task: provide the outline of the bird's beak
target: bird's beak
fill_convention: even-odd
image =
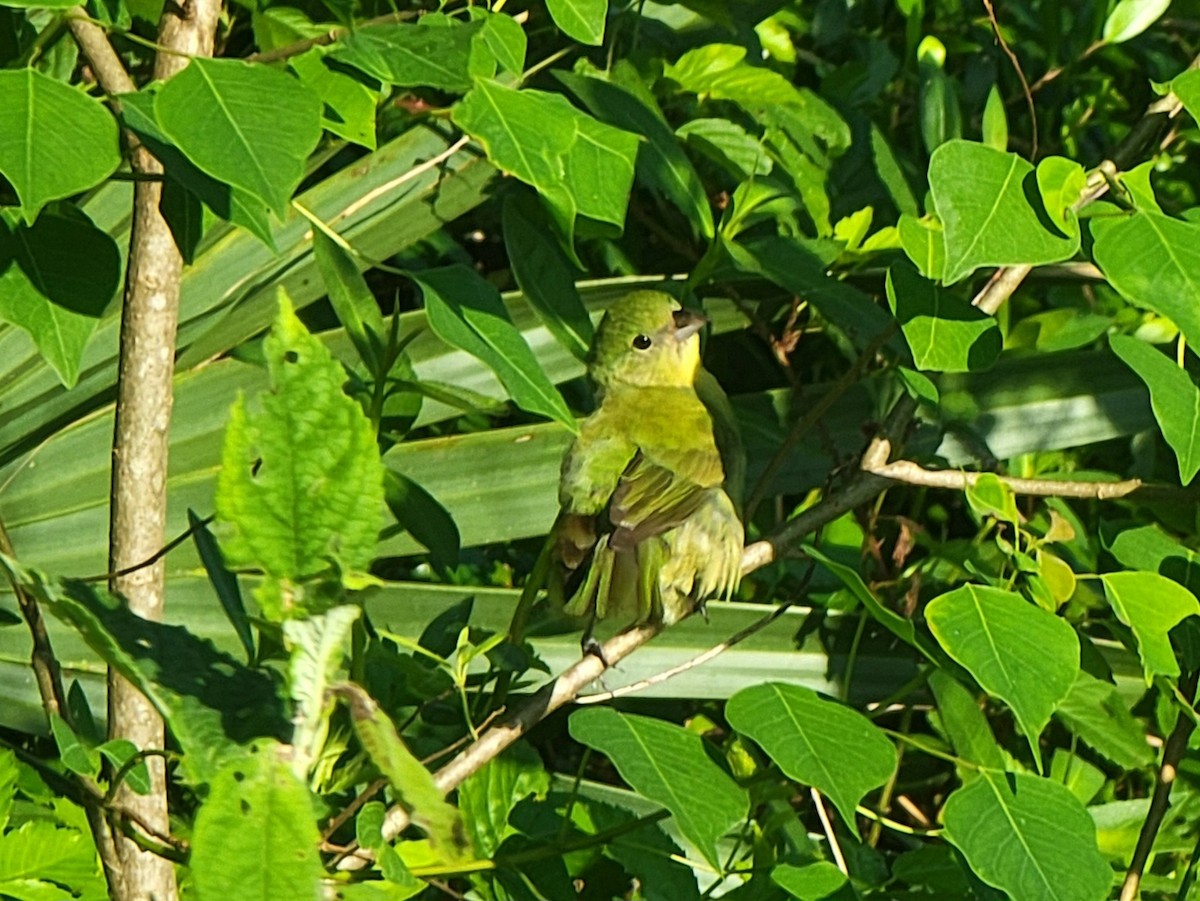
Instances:
[[[673,335],[677,341],[684,342],[697,333],[708,323],[708,319],[703,315],[688,309],[680,309],[672,313],[676,329]]]

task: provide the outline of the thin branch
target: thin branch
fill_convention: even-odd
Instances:
[[[1150,493],[1166,497],[1198,497],[1197,493],[1163,485],[1149,485],[1136,478],[1112,482],[1094,482],[1054,479],[1034,479],[997,475],[999,480],[1017,494],[1047,497],[1064,497],[1101,500],[1119,499],[1136,493],[1142,495]],[[962,490],[975,486],[982,476],[993,474],[958,470],[930,470],[910,460],[888,461],[890,446],[885,440],[872,447],[870,455],[864,455],[860,466],[866,471],[897,482],[926,487]]]
[[[606,702],[618,698],[628,696],[665,682],[674,677],[697,667],[715,658],[747,638],[767,627],[795,605],[795,601],[787,601],[775,607],[767,614],[728,638],[703,652],[676,666],[620,688],[575,699],[575,703],[582,705]]]
[[[843,854],[835,834],[833,826],[823,802],[822,796],[817,788],[810,786],[810,794],[835,861],[838,868],[845,876],[849,876],[848,868]]]
[[[197,530],[213,522],[216,514],[211,514],[178,535],[145,560],[119,570],[80,578],[74,581],[87,582],[106,582],[121,577],[127,576],[147,567],[152,566],[185,541]]]
[[[1164,746],[1161,764],[1149,808],[1138,838],[1120,893],[1120,901],[1132,901],[1138,896],[1141,880],[1155,841],[1169,807],[1170,793],[1178,774],[1178,766],[1187,749],[1189,739],[1195,727],[1194,719],[1181,714]],[[1187,697],[1194,703],[1200,671],[1192,671],[1185,676],[1181,689]]]
[[[1031,144],[1030,159],[1036,159],[1038,150],[1038,125],[1035,106],[1031,90],[1019,60],[1004,38],[992,4],[991,0],[982,0],[985,8],[994,34],[999,45],[1010,61],[1020,81],[1023,94],[1027,104],[1031,122]]]
[[[56,714],[70,722],[60,665],[56,656],[37,601],[18,581],[10,577],[10,583],[30,633],[32,642],[31,663],[43,708],[49,714]],[[15,559],[16,555],[4,522],[0,519],[0,553]]]

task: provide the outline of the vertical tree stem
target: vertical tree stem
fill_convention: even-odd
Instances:
[[[122,316],[118,394],[113,449],[109,559],[109,570],[121,571],[155,554],[165,540],[167,458],[182,259],[160,207],[163,187],[161,180],[139,180],[134,189],[134,212]],[[119,901],[175,901],[178,895],[172,862],[146,851],[129,838],[113,830],[106,836],[96,835],[102,851],[110,844],[105,860],[112,896]],[[182,4],[168,3],[160,21],[155,79],[166,80],[184,67],[192,56],[211,56],[220,3],[215,0],[184,0]],[[165,726],[148,699],[111,669],[108,678],[108,736],[129,739],[142,751],[163,748]],[[112,579],[111,588],[125,597],[132,611],[148,619],[162,619],[164,599],[164,568],[161,562]],[[147,759],[153,787],[148,795],[137,795],[122,784],[114,800],[153,829],[169,833],[165,767],[161,756]],[[110,45],[94,25],[72,18],[71,28],[109,92],[129,90],[131,85]],[[134,148],[131,163],[139,175],[161,176],[163,166],[141,146]]]

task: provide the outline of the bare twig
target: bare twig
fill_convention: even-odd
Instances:
[[[43,708],[48,715],[57,714],[70,722],[61,672],[61,668],[54,651],[37,600],[20,584],[10,577],[10,583],[32,638],[31,663]],[[0,520],[0,553],[15,559],[16,555],[4,523]]]
[[[994,34],[999,45],[1010,61],[1020,81],[1023,94],[1027,104],[1031,122],[1031,159],[1036,159],[1038,150],[1038,125],[1035,106],[1031,90],[1018,58],[1004,38],[992,4],[991,0],[982,0],[985,8]]]
[[[575,703],[582,705],[600,703],[631,695],[667,681],[674,677],[697,667],[715,658],[747,638],[767,627],[795,605],[795,601],[787,601],[773,608],[770,612],[725,640],[711,647],[705,651],[676,666],[658,673],[650,677],[613,690],[575,699]]]
[[[1181,713],[1163,749],[1162,760],[1149,808],[1138,838],[1120,893],[1120,901],[1133,901],[1138,895],[1142,877],[1156,838],[1169,807],[1170,793],[1178,772],[1177,768],[1187,749],[1189,739],[1195,727],[1195,720]],[[1182,691],[1190,703],[1194,703],[1200,671],[1193,671],[1186,675],[1181,686]]]
[[[848,868],[844,856],[837,839],[832,824],[820,793],[816,787],[810,787],[810,794],[835,861],[838,868],[844,875],[849,876]]]
[[[1181,490],[1163,485],[1147,485],[1137,478],[1111,482],[1093,482],[1053,479],[1032,479],[998,475],[998,479],[1017,494],[1036,496],[1110,500],[1148,492],[1175,497],[1181,494]],[[963,490],[974,486],[985,473],[956,470],[929,470],[910,460],[887,461],[891,445],[884,440],[874,445],[861,461],[863,470],[897,482],[927,487]]]

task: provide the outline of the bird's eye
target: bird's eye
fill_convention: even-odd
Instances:
[[[632,342],[632,346],[636,349],[641,350],[647,350],[652,344],[652,340],[648,335],[640,334],[635,336]]]

